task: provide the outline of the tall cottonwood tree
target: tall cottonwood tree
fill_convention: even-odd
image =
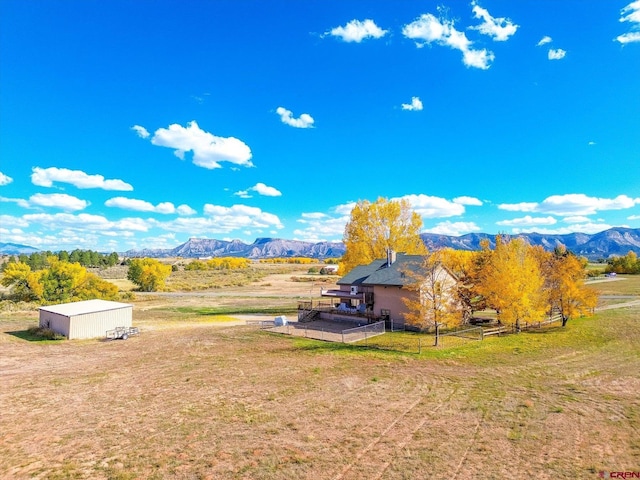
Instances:
[[[443,255],[440,250],[423,256],[421,261],[405,272],[406,277],[411,279],[411,283],[406,288],[414,294],[404,297],[403,301],[410,311],[404,316],[407,323],[417,326],[422,329],[444,324],[448,326],[454,326],[460,324],[463,317],[461,305],[457,290],[457,280],[444,265],[442,259]]]
[[[11,287],[15,295],[22,300],[34,300],[46,303],[56,303],[100,298],[98,299],[112,300],[117,298],[118,288],[113,284],[88,271],[78,263],[60,261],[55,257],[51,257],[47,260],[50,267],[32,271],[30,265],[20,262],[9,264],[3,273],[1,284]]]
[[[343,273],[347,273],[356,266],[368,264],[374,260],[386,257],[388,249],[409,254],[426,254],[427,250],[420,236],[422,221],[420,215],[413,211],[408,201],[404,199],[398,200],[388,200],[384,198],[379,198],[374,203],[364,200],[357,202],[351,212],[350,219],[346,226],[343,239],[346,249],[340,268]]]
[[[577,257],[562,247],[557,247],[552,253],[541,251],[537,254],[541,261],[541,267],[545,278],[544,289],[546,300],[550,311],[556,310],[562,316],[562,327],[566,326],[569,319],[579,316],[590,314],[597,304],[597,295],[595,290],[585,285],[585,264]]]
[[[165,287],[165,281],[170,275],[172,270],[170,265],[166,265],[154,259],[149,258],[133,259],[128,268],[127,278],[140,287],[140,290],[145,292],[161,290]]]
[[[462,323],[468,323],[472,316],[474,311],[485,309],[482,296],[477,293],[479,279],[478,276],[481,252],[459,250],[455,250],[451,248],[446,248],[439,251],[443,265],[457,278],[456,293],[462,313]]]
[[[508,240],[498,235],[495,250],[490,251],[480,272],[479,291],[485,298],[488,306],[496,310],[500,320],[515,324],[516,331],[520,331],[522,322],[537,321],[544,316],[546,306],[543,291],[544,279],[537,259],[532,249],[524,240],[519,238]]]

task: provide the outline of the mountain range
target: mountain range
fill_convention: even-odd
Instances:
[[[127,257],[150,257],[154,258],[175,257],[194,258],[232,256],[252,259],[282,257],[305,257],[320,258],[339,257],[344,254],[345,248],[343,242],[310,242],[272,238],[259,238],[249,245],[237,239],[230,241],[200,238],[191,238],[186,242],[172,249],[153,249],[131,250],[121,253]],[[621,256],[633,251],[640,255],[640,229],[620,228],[613,228],[594,234],[575,233],[560,235],[531,233],[508,236],[512,238],[524,238],[530,245],[540,245],[548,251],[561,244],[574,253],[592,260],[605,259],[611,256]],[[481,241],[487,239],[493,249],[495,245],[495,235],[480,233],[474,233],[461,236],[450,236],[426,233],[421,235],[429,251],[447,247],[460,250],[479,250]],[[29,246],[5,243],[0,243],[0,254],[16,255],[23,253],[28,254],[38,250]]]
[[[226,241],[213,239],[193,238],[172,249],[150,250],[130,250],[123,254],[129,257],[182,257],[193,258],[231,256],[243,257],[252,259],[282,257],[311,257],[316,258],[341,257],[346,249],[342,242],[310,242],[272,238],[259,238],[249,245],[239,240]],[[592,260],[624,255],[631,251],[640,254],[640,229],[614,228],[595,234],[574,233],[562,235],[555,235],[532,233],[509,236],[513,238],[524,238],[530,245],[540,245],[548,251],[561,244],[574,253]],[[464,235],[459,237],[426,233],[422,237],[429,251],[447,247],[459,250],[479,250],[481,241],[487,239],[493,249],[495,245],[495,235],[481,233]]]

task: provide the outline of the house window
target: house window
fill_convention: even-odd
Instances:
[[[381,309],[381,317],[386,318],[390,318],[390,310],[388,309]]]

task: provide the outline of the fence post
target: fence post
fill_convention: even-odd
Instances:
[[[421,339],[419,336],[418,341],[418,354],[421,354]]]
[[[341,333],[342,337],[342,343],[345,343],[344,338],[344,332]]]

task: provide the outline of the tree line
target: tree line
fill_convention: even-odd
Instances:
[[[45,251],[28,254],[22,254],[15,256],[10,256],[7,262],[2,265],[2,271],[10,263],[22,263],[27,265],[34,271],[48,268],[50,259],[54,258],[61,262],[77,263],[84,267],[107,267],[114,266],[120,263],[119,255],[115,252],[107,254],[101,253],[96,251],[76,249],[70,252],[63,250],[57,252]]]
[[[607,266],[605,269],[605,273],[627,274],[640,274],[640,260],[635,252],[630,251],[624,256],[619,256],[613,257],[607,260]]]
[[[499,322],[513,324],[518,332],[522,324],[536,322],[553,313],[560,315],[564,327],[570,318],[591,314],[597,303],[597,293],[585,284],[585,275],[586,260],[575,255],[560,246],[552,252],[545,251],[542,247],[529,245],[522,238],[513,239],[498,235],[495,248],[491,251],[488,241],[484,241],[481,250],[473,252],[445,249],[426,254],[417,274],[413,273],[415,280],[409,288],[417,292],[417,297],[405,300],[412,312],[409,316],[409,322],[425,328],[438,324],[454,325],[468,322],[476,312],[491,309],[495,311]],[[456,281],[446,282],[450,274]]]

